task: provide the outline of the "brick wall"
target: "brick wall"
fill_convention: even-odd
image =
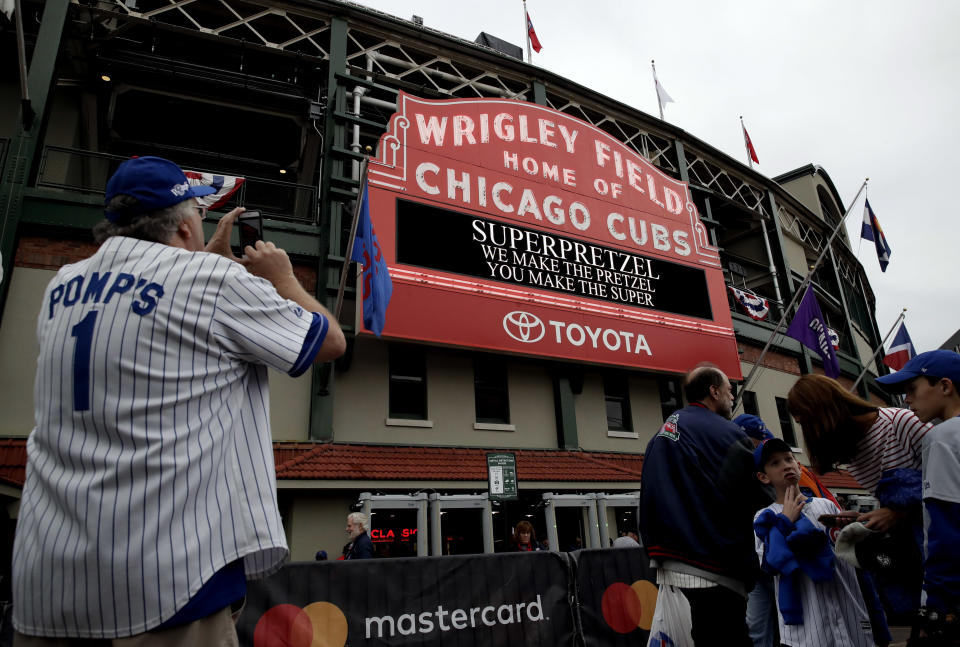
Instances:
[[[57,270],[64,265],[80,261],[94,254],[98,248],[93,242],[66,238],[47,236],[21,236],[14,260],[15,266],[38,269]],[[316,263],[294,261],[294,273],[307,291],[313,294],[317,281]]]
[[[764,357],[762,363],[763,367],[798,376],[800,375],[800,367],[798,358],[782,354],[771,350]],[[741,360],[747,362],[755,364],[760,355],[762,348],[749,345],[744,343],[740,343],[738,348],[742,351]]]

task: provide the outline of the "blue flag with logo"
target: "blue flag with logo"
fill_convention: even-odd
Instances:
[[[370,216],[368,184],[364,181],[361,197],[361,205],[351,260],[363,264],[362,279],[363,319],[364,326],[379,337],[385,324],[386,314],[392,293],[392,282],[378,241],[373,228]]]
[[[887,242],[884,234],[876,217],[869,204],[869,200],[865,200],[865,204],[863,220],[861,232],[861,238],[874,242],[876,249],[881,270],[885,273],[891,254],[891,249]]]
[[[792,337],[811,350],[817,353],[823,361],[824,372],[828,377],[837,378],[840,374],[838,359],[830,340],[828,329],[811,285],[809,283],[796,313],[786,332],[787,336]]]

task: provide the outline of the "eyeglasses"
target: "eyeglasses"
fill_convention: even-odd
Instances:
[[[199,213],[201,220],[205,219],[207,214],[208,208],[205,206],[194,205],[192,208],[196,209]]]

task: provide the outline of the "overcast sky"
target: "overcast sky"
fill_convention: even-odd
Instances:
[[[864,197],[860,198],[846,221],[851,240],[877,296],[877,322],[883,335],[906,306],[907,326],[918,352],[936,348],[960,328],[960,291],[957,287],[960,221],[951,193],[958,174],[956,156],[960,154],[960,82],[960,3],[953,0],[908,2],[883,0],[776,2],[769,0],[662,0],[655,2],[628,0],[528,0],[527,7],[543,48],[532,63],[655,116],[658,112],[649,63],[655,58],[659,80],[676,102],[666,106],[665,119],[741,161],[746,161],[738,117],[742,114],[760,160],[757,170],[770,178],[812,162],[825,168],[847,207],[867,176],[870,202],[893,250],[887,272],[881,273],[871,242],[858,243]],[[520,0],[489,0],[473,3],[444,0],[359,0],[361,4],[407,19],[416,13],[427,26],[472,41],[481,30],[525,47],[523,6]]]

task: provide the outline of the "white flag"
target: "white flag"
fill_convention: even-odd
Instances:
[[[15,0],[2,0],[0,3],[0,10],[6,15],[8,19],[12,20],[15,7]]]
[[[665,104],[669,103],[673,103],[674,101],[667,92],[654,74],[655,84],[659,102],[661,111],[665,106]]]

